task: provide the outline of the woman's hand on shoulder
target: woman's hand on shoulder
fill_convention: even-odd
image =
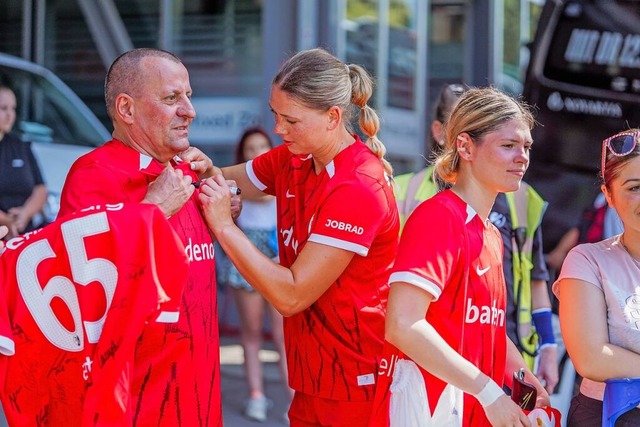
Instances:
[[[195,147],[189,147],[189,148],[177,156],[184,161],[190,163],[191,169],[198,174],[201,179],[211,177],[217,174],[221,174],[221,170],[217,167],[213,165],[213,161],[199,149]]]

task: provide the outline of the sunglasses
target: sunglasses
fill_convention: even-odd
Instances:
[[[636,131],[637,132],[622,132],[603,140],[602,147],[601,172],[603,178],[605,171],[605,165],[607,157],[607,150],[611,152],[614,155],[619,157],[628,155],[634,150],[640,138],[640,132]]]

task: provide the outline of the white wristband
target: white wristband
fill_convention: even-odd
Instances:
[[[505,394],[502,388],[495,383],[491,378],[479,393],[474,396],[479,402],[485,408],[493,403],[500,397]]]

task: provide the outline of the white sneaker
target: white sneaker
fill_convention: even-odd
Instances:
[[[264,396],[253,398],[248,399],[246,405],[244,415],[249,419],[256,421],[262,422],[266,421],[267,417],[267,411],[269,407],[269,400]]]

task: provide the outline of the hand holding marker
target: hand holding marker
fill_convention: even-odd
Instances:
[[[241,189],[237,187],[233,186],[229,186],[230,192],[233,195],[240,195],[241,193]],[[192,184],[197,188],[199,188],[202,182],[203,181],[194,181]]]
[[[191,176],[193,180],[192,184],[193,184],[195,188],[199,188],[202,182],[198,178],[196,174],[192,171],[189,163],[183,162],[178,156],[174,156],[173,160],[176,164],[175,168],[182,170],[183,174]],[[234,186],[229,187],[231,195],[241,195],[241,189]]]

